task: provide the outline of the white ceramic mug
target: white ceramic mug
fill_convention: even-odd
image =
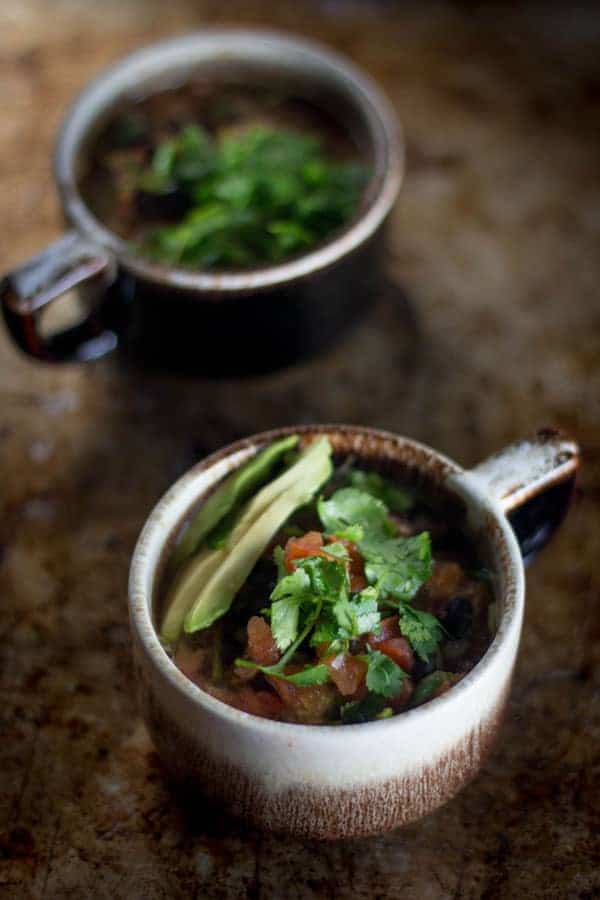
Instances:
[[[578,447],[553,432],[541,432],[534,440],[512,445],[469,471],[429,447],[403,437],[369,428],[327,425],[282,429],[260,434],[226,447],[192,468],[161,499],[144,526],[132,559],[129,600],[135,664],[142,711],[156,748],[174,775],[200,787],[206,794],[261,827],[311,838],[351,837],[383,832],[418,819],[449,799],[475,775],[498,730],[508,694],[521,631],[525,592],[523,554],[530,557],[545,543],[566,512],[578,464]],[[464,514],[465,526],[493,574],[499,628],[488,650],[471,672],[443,696],[391,718],[358,725],[311,726],[272,721],[241,712],[205,693],[177,669],[158,640],[153,617],[161,575],[168,551],[187,516],[211,487],[270,441],[289,433],[300,433],[304,443],[326,433],[338,458],[351,454],[365,467],[381,465],[450,495]],[[511,514],[521,545],[506,515]]]

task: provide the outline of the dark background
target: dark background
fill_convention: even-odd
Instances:
[[[509,6],[348,2],[210,2],[195,0],[1,0],[0,19],[0,195],[2,202],[0,269],[15,264],[59,234],[62,224],[51,180],[50,150],[63,111],[75,92],[102,67],[141,43],[208,23],[269,24],[323,39],[369,71],[389,94],[406,131],[408,172],[390,226],[389,275],[404,290],[388,291],[364,323],[321,358],[270,376],[246,380],[195,380],[128,372],[109,359],[84,367],[49,368],[24,359],[0,333],[0,897],[213,898],[447,898],[600,898],[598,827],[600,823],[599,521],[600,487],[600,180],[599,176],[600,16],[597,4]],[[193,460],[233,438],[275,425],[327,420],[377,425],[421,439],[468,465],[539,426],[560,426],[582,443],[584,464],[574,508],[563,530],[529,574],[527,612],[519,662],[507,720],[483,772],[455,801],[420,823],[384,838],[317,846],[260,835],[210,809],[183,803],[172,795],[135,711],[126,616],[127,565],[140,526],[159,495]]]

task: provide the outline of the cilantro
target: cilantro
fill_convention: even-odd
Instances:
[[[332,651],[342,649],[342,644],[339,640],[339,630],[337,621],[333,613],[333,607],[329,605],[323,609],[320,617],[311,636],[310,642],[311,646],[316,647],[323,644],[329,644]]]
[[[389,481],[376,472],[367,472],[357,469],[349,469],[348,476],[351,486],[369,494],[383,501],[390,510],[397,513],[405,513],[415,505],[415,500],[412,494]]]
[[[371,588],[367,588],[351,600],[343,597],[334,604],[332,611],[337,627],[336,638],[350,640],[378,629],[381,617],[378,608],[376,591]]]
[[[314,666],[308,667],[301,671],[290,675],[284,675],[278,674],[274,677],[279,677],[297,686],[301,686],[320,685],[326,683],[329,679],[329,672],[328,667],[324,664],[319,664]]]
[[[342,542],[335,541],[327,544],[326,551],[329,555],[333,556],[340,560],[345,561],[349,560],[349,553],[347,548]]]
[[[319,597],[329,602],[334,602],[347,595],[349,587],[347,571],[343,561],[329,560],[323,557],[307,557],[302,559],[295,561],[296,571],[301,570],[309,576],[312,591]]]
[[[285,553],[283,547],[279,546],[275,546],[273,553],[273,560],[277,568],[277,580],[279,581],[286,576],[287,572],[285,565]]]
[[[338,535],[343,534],[346,530],[360,526],[362,533],[358,540],[362,540],[365,536],[380,537],[393,533],[388,515],[388,509],[382,501],[363,491],[351,487],[338,490],[327,500],[321,498],[317,504],[318,513],[322,523],[327,532]]]
[[[275,677],[300,687],[325,684],[329,679],[329,670],[325,664],[319,664],[307,667],[303,670],[292,674],[287,674],[278,668],[279,664],[275,666],[262,666],[251,661],[243,659],[235,659],[235,665],[239,667],[256,669],[271,677]]]
[[[425,662],[429,662],[430,657],[436,650],[442,638],[443,628],[437,618],[429,613],[415,609],[407,604],[400,609],[399,622],[400,629],[420,658]]]
[[[326,530],[334,534],[347,533],[358,526],[362,532],[357,541],[361,553],[365,560],[365,574],[370,584],[375,586],[380,597],[385,599],[390,595],[399,600],[409,601],[430,576],[432,564],[430,538],[426,532],[411,538],[392,537],[394,530],[386,505],[382,500],[354,487],[337,490],[328,500],[320,499],[317,505],[319,516]]]
[[[377,650],[370,650],[366,658],[368,667],[366,679],[367,688],[372,692],[388,698],[396,697],[400,692],[403,680],[407,677],[406,672],[389,657]]]
[[[382,599],[387,600],[390,596],[401,601],[410,601],[430,576],[432,568],[431,541],[427,531],[410,538],[392,538],[385,540],[370,539],[360,543],[360,549],[365,559],[365,572],[368,582],[375,586]]]
[[[311,579],[305,570],[301,568],[296,568],[293,573],[285,576],[277,583],[271,595],[272,604],[271,611],[271,629],[278,649],[283,652],[291,645],[297,636],[299,623],[300,609],[302,603],[311,600]]]
[[[164,194],[177,191],[183,194],[190,206],[179,223],[158,228],[147,234],[143,247],[149,255],[164,262],[200,268],[253,266],[259,263],[275,262],[311,247],[345,224],[355,213],[366,178],[365,167],[328,160],[318,140],[302,133],[256,126],[215,141],[205,130],[190,124],[173,138],[161,142],[157,147],[150,166],[139,174],[138,187],[147,193]]]

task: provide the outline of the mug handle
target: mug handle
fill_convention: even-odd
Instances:
[[[69,231],[39,254],[5,276],[0,283],[0,298],[6,325],[17,345],[27,354],[48,362],[84,361],[100,357],[113,350],[117,344],[117,334],[102,321],[101,306],[92,310],[81,323],[47,337],[43,336],[39,328],[40,312],[69,290],[83,284],[97,284],[100,290],[109,286],[116,277],[116,261],[111,254],[86,240],[77,231]]]
[[[482,483],[485,490],[499,503],[509,520],[518,539],[525,564],[529,563],[548,542],[564,518],[572,498],[579,461],[579,449],[577,444],[561,436],[559,432],[551,429],[545,429],[538,432],[534,439],[521,441],[508,446],[479,464],[470,472]]]

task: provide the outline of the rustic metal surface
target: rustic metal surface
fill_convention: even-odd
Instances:
[[[600,438],[600,195],[598,125],[600,19],[592,7],[534,7],[513,13],[390,4],[256,2],[226,4],[227,20],[276,24],[323,38],[355,58],[383,83],[404,122],[408,139],[408,177],[392,221],[390,271],[406,293],[390,290],[367,321],[328,355],[290,371],[247,381],[194,381],[129,372],[108,361],[84,367],[48,368],[23,359],[0,333],[1,566],[0,897],[21,898],[322,898],[591,898],[600,896],[599,672]],[[198,456],[237,436],[279,424],[313,420],[341,420],[385,427],[417,437],[469,464],[538,425],[555,424],[568,430],[583,445],[584,465],[577,502],[559,538],[530,572],[527,612],[520,659],[507,722],[483,772],[455,801],[420,823],[383,838],[319,846],[287,842],[251,831],[208,808],[172,794],[134,709],[124,590],[129,556],[146,512],[169,483]],[[50,180],[49,150],[61,112],[75,90],[98,69],[138,43],[223,17],[222,3],[143,0],[3,0],[0,12],[0,176],[3,216],[1,267],[15,263],[60,233],[59,213]]]

